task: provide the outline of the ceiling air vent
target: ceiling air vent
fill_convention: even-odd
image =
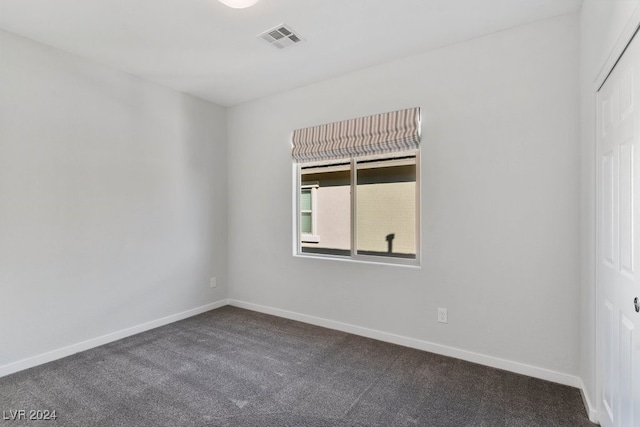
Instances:
[[[288,26],[284,24],[281,24],[258,35],[257,37],[262,39],[279,49],[291,46],[302,41],[302,38],[297,34]]]

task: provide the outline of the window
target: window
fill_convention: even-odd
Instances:
[[[333,255],[349,256],[351,245],[351,207],[350,194],[351,180],[350,164],[349,160],[321,165],[311,164],[299,167],[299,179],[301,183],[300,212],[300,252]],[[314,240],[310,240],[306,237],[304,228],[307,214],[304,197],[304,192],[310,182],[316,183],[315,190],[315,210],[313,218],[315,221]]]
[[[418,152],[414,151],[397,157],[350,159],[339,162],[319,165],[311,164],[299,166],[300,195],[299,200],[300,253],[328,255],[367,257],[384,257],[416,260],[418,235],[417,228],[419,191],[418,180]]]
[[[300,208],[300,233],[302,242],[306,242],[319,243],[319,237],[317,234],[317,190],[319,186],[318,183],[312,183],[306,182],[301,185],[299,204]]]
[[[320,135],[336,140],[336,132],[328,132],[327,126],[343,131],[355,121],[361,121],[357,124],[358,132],[368,131],[362,122],[369,117],[320,127],[310,131],[306,129],[298,132],[314,136],[312,147],[299,147],[298,157],[303,151],[308,157],[296,163],[296,254],[336,257],[402,264],[418,264],[420,240],[419,226],[420,212],[419,147],[414,139],[409,143],[400,143],[389,149],[350,153],[348,149],[348,143],[339,148],[341,156],[334,154],[327,155],[327,150],[336,148],[314,138]],[[419,136],[419,109],[406,110],[417,115],[414,127]],[[296,146],[303,138],[294,132],[294,159],[296,159]],[[404,118],[402,124],[412,121]],[[356,148],[362,149],[363,143]]]
[[[356,169],[355,214],[355,231],[356,253],[360,255],[369,255],[416,259],[417,226],[416,221],[418,211],[417,160],[418,152],[411,155],[399,158],[376,160],[355,160]]]

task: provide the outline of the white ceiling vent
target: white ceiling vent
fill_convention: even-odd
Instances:
[[[302,38],[296,33],[286,24],[281,24],[258,35],[257,37],[262,39],[279,49],[291,46],[302,41]]]

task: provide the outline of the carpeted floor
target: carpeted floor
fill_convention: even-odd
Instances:
[[[0,425],[21,426],[193,426],[318,427],[341,426],[492,426],[591,426],[577,389],[433,354],[232,307],[225,307],[0,379]],[[56,410],[57,419],[50,421],[15,421],[3,419],[20,409],[28,410]]]

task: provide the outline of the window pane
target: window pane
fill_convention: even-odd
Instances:
[[[313,183],[315,187],[315,204],[312,208],[313,221],[316,227],[313,233],[316,240],[312,241],[305,240],[300,236],[302,253],[313,253],[333,255],[343,255],[350,256],[351,246],[351,231],[350,170],[350,163],[346,161],[328,165],[318,166],[307,166],[301,168],[301,185]],[[300,210],[304,210],[303,197],[301,197]],[[304,226],[304,220],[301,215],[301,226]]]
[[[312,214],[309,212],[303,212],[300,219],[301,221],[300,230],[301,228],[301,233],[310,234],[312,233]]]
[[[357,253],[363,255],[371,255],[410,258],[416,258],[416,217],[416,167],[415,156],[384,160],[361,161],[357,162],[357,193],[356,204],[357,208],[356,227]]]
[[[312,207],[311,190],[312,189],[302,189],[301,192],[300,205],[300,209],[303,211],[311,211]]]

